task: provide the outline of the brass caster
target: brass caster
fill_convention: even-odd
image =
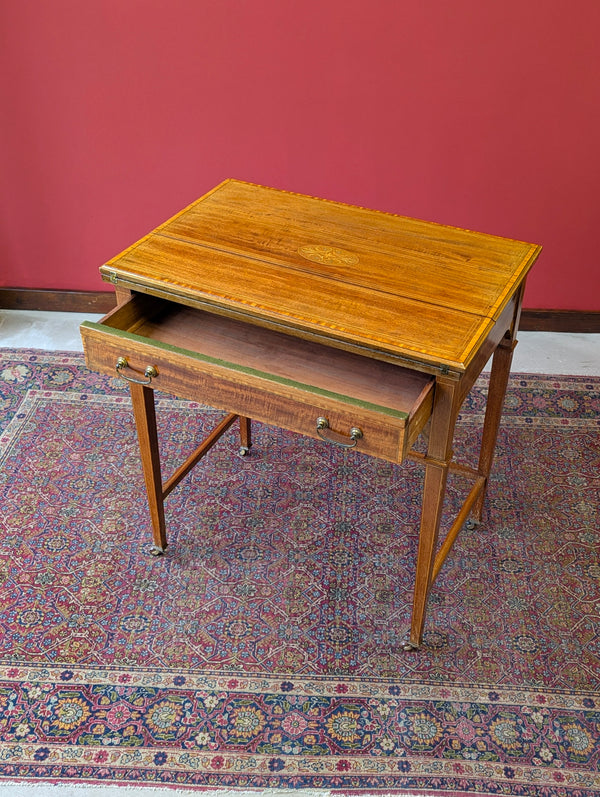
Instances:
[[[151,555],[156,557],[161,556],[165,553],[167,547],[163,548],[157,545],[152,545],[150,549],[150,553]]]
[[[472,530],[480,526],[481,525],[481,521],[471,518],[465,522],[465,528],[468,530]]]
[[[401,649],[406,652],[411,652],[415,651],[419,649],[419,646],[409,641],[405,642],[401,644]]]
[[[244,457],[248,455],[250,450],[250,448],[245,446],[241,446],[239,449],[238,454],[240,457]]]

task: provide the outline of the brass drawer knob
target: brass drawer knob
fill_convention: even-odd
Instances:
[[[326,430],[330,430],[329,422],[326,417],[321,416],[317,418],[316,425],[316,429],[319,436],[324,440],[344,448],[352,448],[356,446],[359,439],[363,438],[363,433],[361,429],[355,426],[350,429],[350,442],[345,442],[344,438],[340,435],[341,439],[326,434]],[[334,436],[340,433],[333,432]]]
[[[115,368],[119,377],[131,382],[138,384],[147,385],[151,384],[153,378],[158,377],[158,371],[155,366],[149,365],[146,367],[144,373],[145,379],[140,379],[130,376],[123,372],[123,369],[130,367],[125,357],[120,356],[117,360]]]

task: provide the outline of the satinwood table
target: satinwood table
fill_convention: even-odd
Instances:
[[[411,627],[405,648],[421,645],[428,593],[462,525],[480,520],[516,338],[525,280],[541,249],[538,245],[412,219],[228,179],[100,268],[102,276],[116,287],[118,306],[98,323],[84,322],[82,334],[88,367],[129,380],[153,530],[153,552],[160,555],[167,546],[164,499],[225,431],[239,418],[241,454],[251,447],[251,418],[320,439],[322,445],[340,445],[399,464],[408,456],[421,460],[425,470]],[[154,406],[154,388],[227,411],[222,421],[167,481],[162,478]],[[455,425],[463,401],[491,355],[493,359],[479,461],[474,467],[454,461],[452,447]],[[470,477],[472,485],[444,540],[437,546],[448,473],[453,470]],[[417,452],[413,446],[420,433],[427,435],[426,447]]]

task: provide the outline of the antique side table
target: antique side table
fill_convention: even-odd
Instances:
[[[242,454],[251,447],[251,418],[398,463],[408,456],[422,460],[425,470],[409,649],[421,644],[429,591],[461,527],[469,519],[480,520],[516,338],[526,276],[541,251],[540,246],[286,192],[228,179],[103,266],[100,274],[116,288],[118,307],[98,323],[84,322],[81,330],[88,367],[129,380],[153,530],[153,553],[162,553],[167,545],[164,499],[234,421],[239,418]],[[226,417],[168,480],[162,478],[154,406],[153,388],[226,410]],[[473,467],[454,461],[452,449],[455,424],[463,401],[491,355],[493,359],[479,462]],[[438,535],[449,470],[471,477],[472,487],[438,551]],[[414,451],[413,443],[423,431],[428,435],[426,453]]]

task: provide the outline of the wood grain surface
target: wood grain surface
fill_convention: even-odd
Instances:
[[[117,285],[157,293],[184,304],[201,305],[267,325],[279,324],[286,333],[303,337],[326,337],[329,344],[377,357],[394,356],[462,372],[540,253],[540,246],[267,188],[229,179],[101,267],[103,277]]]

